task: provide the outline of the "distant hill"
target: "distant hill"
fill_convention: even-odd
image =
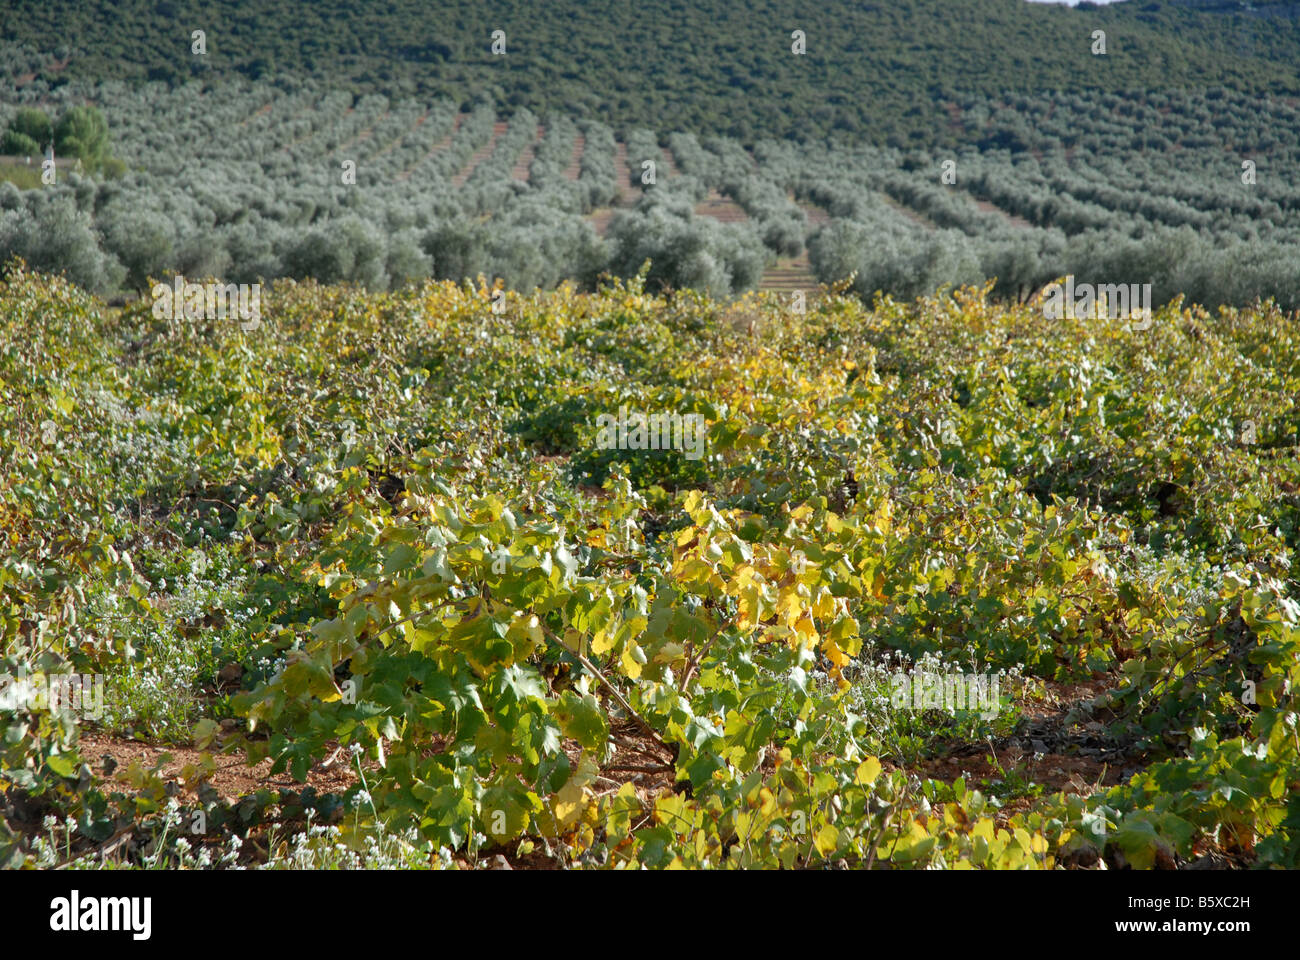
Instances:
[[[1248,2],[1248,0],[1172,0],[1175,4],[1203,12],[1234,14],[1235,13],[1258,18],[1282,18],[1295,20],[1300,19],[1300,3],[1292,2]]]
[[[1300,4],[1191,0],[1068,7],[1011,0],[925,0],[807,4],[781,0],[672,0],[659,4],[631,4],[609,0],[555,0],[533,4],[504,0],[398,0],[327,5],[245,0],[9,0],[0,38],[68,60],[66,69],[48,71],[51,84],[69,77],[187,80],[236,73],[251,77],[307,76],[360,93],[443,95],[460,102],[486,97],[499,108],[594,117],[615,125],[660,126],[668,116],[681,128],[754,140],[763,136],[819,138],[836,132],[902,147],[950,145],[961,135],[944,122],[944,102],[969,97],[1052,90],[1201,90],[1219,86],[1247,93],[1300,93]],[[494,29],[506,34],[506,56],[494,56],[489,48]],[[1091,34],[1106,31],[1107,56],[1093,56]],[[191,53],[191,31],[205,30],[206,55]],[[806,34],[806,55],[791,53],[793,30]]]

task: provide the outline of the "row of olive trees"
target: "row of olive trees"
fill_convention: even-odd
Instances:
[[[606,237],[611,247],[609,270],[618,276],[631,276],[639,272],[648,260],[650,267],[646,280],[650,288],[698,289],[722,296],[756,287],[771,256],[749,225],[720,223],[710,218],[694,216],[692,210],[706,189],[694,178],[684,176],[661,182],[647,192],[635,209],[619,211],[612,220]]]
[[[617,146],[613,132],[607,125],[594,121],[584,121],[582,126],[584,145],[579,167],[579,182],[584,188],[583,202],[585,211],[614,204],[618,191],[615,157]]]
[[[1137,238],[1112,230],[1097,230],[1068,235],[1058,230],[1005,230],[975,238],[958,230],[905,228],[879,217],[869,220],[840,219],[815,232],[808,242],[810,261],[819,280],[829,283],[853,277],[853,290],[867,298],[879,291],[907,298],[928,294],[937,289],[996,278],[995,294],[1019,301],[1052,280],[1070,273],[1091,283],[1151,283],[1154,303],[1164,303],[1181,294],[1190,301],[1208,304],[1244,304],[1272,297],[1284,310],[1300,310],[1300,261],[1289,244],[1210,237],[1189,227],[1155,227]]]
[[[38,192],[29,206],[17,197],[18,191],[11,184],[3,183],[0,187],[0,269],[15,256],[23,258],[31,268],[53,273],[63,273],[72,281],[88,289],[104,292],[119,289],[125,278],[125,270],[115,257],[104,251],[87,215],[79,210],[70,197]]]
[[[1204,151],[1208,154],[1227,150],[1257,154],[1294,153],[1297,146],[1294,135],[1300,116],[1300,110],[1286,99],[1245,92],[1189,89],[1181,92],[1135,91],[1122,94],[1082,91],[1005,95],[998,104],[972,97],[960,103],[961,122],[968,132],[978,136],[982,148],[1031,150],[1035,153],[1070,147],[1098,155]]]
[[[700,181],[706,189],[717,189],[727,176],[728,172],[726,159],[705,148],[694,134],[675,132],[668,136],[668,147],[672,154],[680,171]]]
[[[662,175],[660,169],[664,164],[664,156],[655,134],[643,128],[635,128],[624,132],[624,142],[626,146],[629,175],[629,185],[637,187],[648,186],[651,175],[656,184]]]
[[[569,278],[591,288],[605,272],[630,277],[651,259],[651,286],[704,289],[719,295],[753,287],[761,276],[767,253],[749,230],[690,215],[692,201],[649,203],[636,210],[620,212],[603,242],[583,216],[556,210],[540,197],[514,206],[507,216],[483,221],[458,217],[423,231],[408,229],[391,235],[356,215],[325,221],[303,230],[254,217],[200,231],[177,230],[172,219],[155,211],[117,207],[94,220],[67,194],[31,191],[25,195],[9,184],[0,186],[0,263],[20,256],[34,268],[63,273],[85,287],[105,293],[124,287],[144,291],[153,280],[178,272],[191,277],[219,276],[238,283],[289,277],[353,283],[380,290],[431,277],[456,280],[483,275],[500,278],[515,288],[552,287]]]
[[[537,143],[529,168],[529,183],[536,188],[546,190],[561,189],[570,182],[565,174],[570,163],[579,131],[576,123],[568,117],[558,117],[548,120],[543,136]]]

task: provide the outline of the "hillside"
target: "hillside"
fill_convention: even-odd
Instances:
[[[841,134],[898,147],[945,146],[962,139],[947,126],[940,101],[1018,93],[1113,91],[1202,91],[1219,85],[1243,93],[1300,94],[1300,22],[1281,16],[1264,20],[1254,8],[1225,9],[1136,0],[1089,9],[1005,0],[914,0],[908,3],[831,1],[811,7],[782,0],[672,2],[649,7],[622,3],[555,0],[544,5],[463,0],[441,4],[435,16],[421,0],[327,6],[286,2],[151,0],[14,0],[0,26],[0,39],[29,47],[32,71],[52,79],[209,79],[220,76],[311,78],[342,90],[467,101],[482,95],[503,109],[525,108],[626,126],[658,127],[668,115],[680,129],[737,137],[748,144],[763,136],[805,139]],[[1107,32],[1107,56],[1093,57],[1091,33],[1098,28]],[[491,54],[492,31],[506,31],[506,56]],[[806,56],[792,55],[791,31],[806,33]],[[206,31],[206,54],[191,54],[191,32]]]

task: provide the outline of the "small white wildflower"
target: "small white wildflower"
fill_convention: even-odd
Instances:
[[[174,797],[169,800],[164,812],[164,818],[166,826],[170,827],[178,825],[182,822],[179,801]]]

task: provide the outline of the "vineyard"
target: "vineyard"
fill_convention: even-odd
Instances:
[[[0,766],[1,857],[6,865],[175,866],[1119,868],[1300,865],[1300,740],[1293,692],[1300,677],[1300,612],[1291,575],[1300,531],[1297,319],[1268,304],[1212,312],[1176,300],[1140,328],[1124,320],[1045,319],[1040,310],[994,302],[988,286],[937,299],[859,301],[841,284],[793,312],[782,295],[716,300],[697,292],[651,293],[643,275],[595,290],[497,294],[485,283],[424,282],[390,293],[279,280],[263,294],[261,323],[156,320],[146,303],[115,310],[69,282],[14,267],[0,289],[0,623],[6,671],[38,684],[66,672],[107,680],[95,723],[37,707],[8,714]],[[700,418],[704,452],[636,444],[637,411]],[[529,123],[499,131],[498,143],[534,141],[539,170],[560,172],[568,150]],[[401,128],[360,116],[356,136],[390,145]],[[493,133],[486,114],[469,115],[462,157]],[[633,423],[612,449],[598,427],[606,416]],[[447,116],[420,123],[425,145],[447,135]],[[397,146],[386,155],[395,170],[421,156]],[[479,163],[508,170],[513,158],[492,150]]]

